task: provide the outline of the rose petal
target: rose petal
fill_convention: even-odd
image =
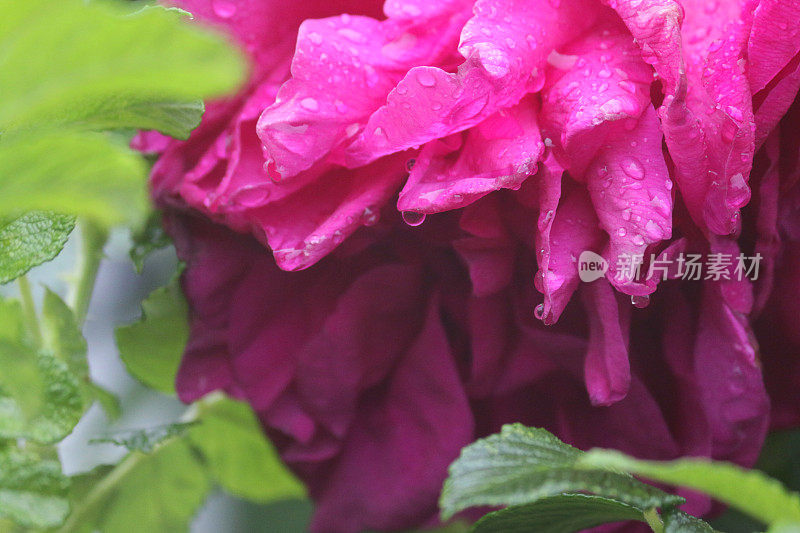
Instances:
[[[585,287],[587,313],[589,318],[590,336],[585,362],[585,375],[586,385],[592,405],[610,405],[623,399],[629,390],[631,378],[628,356],[628,340],[630,320],[630,305],[620,306],[610,285],[602,278]]]
[[[672,185],[663,156],[661,145],[662,139],[656,114],[652,108],[648,108],[640,119],[632,124],[634,129],[628,129],[627,124],[615,125],[616,133],[609,136],[587,172],[587,185],[602,228],[611,236],[607,255],[609,262],[608,278],[614,285],[627,294],[642,296],[649,293],[650,289],[644,284],[637,282],[635,269],[633,263],[640,261],[648,246],[670,238],[672,227]]]
[[[501,109],[515,105],[529,92],[539,90],[544,80],[544,67],[551,50],[559,47],[591,25],[600,9],[594,4],[584,0],[566,0],[557,4],[546,0],[479,0],[475,5],[475,15],[463,29],[459,50],[466,60],[454,74],[438,68],[424,66],[411,69],[387,98],[387,104],[372,114],[364,130],[346,151],[346,160],[349,166],[358,166],[389,153],[406,149],[465,130],[481,122]]]
[[[288,178],[308,169],[332,150],[357,134],[372,112],[386,102],[386,96],[411,67],[422,64],[441,64],[455,45],[461,28],[469,15],[469,4],[464,1],[453,1],[435,18],[378,20],[371,18],[346,15],[328,19],[306,20],[300,27],[296,51],[292,64],[292,78],[281,87],[276,103],[264,111],[259,120],[258,133],[270,163],[270,174],[277,178]]]
[[[462,207],[496,190],[503,188],[518,189],[523,181],[535,171],[537,163],[544,150],[536,120],[536,101],[526,99],[518,105],[488,118],[484,122],[464,133],[455,135],[464,139],[460,142],[452,142],[448,139],[432,141],[425,145],[415,162],[408,180],[399,197],[398,210],[424,213],[433,213]]]
[[[425,518],[436,515],[436,502],[449,463],[456,458],[461,448],[473,440],[473,425],[472,416],[436,305],[431,305],[426,317],[424,330],[399,362],[385,392],[377,394],[361,406],[360,415],[351,431],[336,464],[321,489],[314,491],[318,503],[310,530],[319,532],[378,530],[414,527]]]

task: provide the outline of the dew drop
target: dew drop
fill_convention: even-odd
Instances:
[[[641,246],[645,244],[645,241],[642,235],[637,234],[632,238],[632,242],[634,245]]]
[[[638,180],[642,180],[645,176],[645,171],[642,165],[636,158],[631,157],[627,157],[623,159],[620,165],[624,173],[628,176],[634,179]]]
[[[617,230],[617,235],[621,237],[623,237],[627,234],[627,230],[625,228],[621,227]]]
[[[406,163],[406,169],[409,173],[410,172],[412,171],[415,164],[416,164],[416,159],[414,158],[410,158]]]
[[[410,226],[415,227],[420,225],[424,222],[426,218],[426,214],[413,211],[402,211],[402,217],[405,223]]]
[[[308,97],[301,100],[300,105],[305,109],[312,112],[317,112],[319,109],[319,104],[317,100],[310,97]]]
[[[368,207],[364,209],[361,220],[365,226],[373,226],[377,224],[379,220],[380,216],[378,212],[371,208]]]
[[[540,303],[535,307],[534,312],[534,316],[539,320],[543,320],[545,307],[543,303]]]
[[[433,87],[437,84],[435,76],[425,68],[417,73],[417,80],[420,85],[426,87]]]
[[[318,45],[322,44],[323,40],[322,36],[319,33],[313,32],[308,35],[309,40],[313,43],[313,44]]]
[[[215,14],[221,18],[227,19],[235,15],[237,9],[236,5],[232,2],[227,0],[216,0],[212,3],[213,9]]]
[[[650,300],[650,295],[638,295],[636,296],[631,296],[631,304],[635,307],[640,309],[648,307]]]

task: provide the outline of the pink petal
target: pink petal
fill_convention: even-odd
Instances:
[[[566,0],[557,4],[546,0],[479,0],[475,6],[475,15],[463,29],[459,50],[466,60],[454,74],[435,67],[422,66],[411,69],[388,97],[387,104],[373,113],[363,131],[346,151],[346,162],[351,166],[358,166],[392,152],[403,150],[465,130],[481,122],[501,109],[515,105],[528,93],[539,90],[543,83],[547,57],[553,49],[559,47],[591,25],[599,10],[595,4],[585,0]]]
[[[537,249],[542,250],[540,266],[535,279],[537,289],[545,295],[541,314],[545,324],[552,324],[557,321],[579,284],[577,260],[584,251],[598,251],[604,240],[593,207],[585,191],[577,187],[573,187],[564,195],[556,211],[545,211],[544,217],[540,216]],[[552,225],[548,230],[547,213],[551,213]]]
[[[754,94],[763,89],[800,53],[800,33],[795,28],[789,29],[792,24],[800,19],[800,3],[795,1],[777,0],[763,0],[756,6],[753,18],[752,27],[748,43],[748,58],[749,62],[748,75],[751,90]]]
[[[652,70],[639,57],[639,52],[625,28],[613,23],[602,23],[595,27],[591,32],[567,46],[556,56],[551,54],[548,72],[548,87],[543,92],[543,124],[565,152],[569,172],[579,180],[606,137],[609,124],[630,119],[636,120],[649,104]]]
[[[587,172],[587,185],[602,228],[609,234],[610,241],[608,253],[609,263],[608,277],[619,289],[628,294],[642,296],[650,292],[648,286],[636,282],[634,269],[626,267],[629,260],[643,256],[648,246],[670,238],[672,227],[672,184],[663,158],[661,145],[662,139],[656,114],[652,108],[648,108],[639,120],[629,123],[634,126],[631,130],[627,124],[616,125],[616,132],[609,136]]]
[[[315,495],[318,503],[310,530],[318,532],[340,532],[412,528],[424,518],[436,515],[436,501],[446,474],[447,465],[456,458],[461,448],[473,440],[473,425],[472,416],[439,314],[438,306],[432,304],[425,316],[425,327],[399,362],[385,390],[364,402],[335,467],[329,474],[324,485]]]
[[[585,376],[587,389],[593,405],[610,405],[623,399],[627,394],[631,381],[630,368],[628,358],[628,341],[630,318],[630,305],[619,306],[614,289],[605,281],[601,279],[586,285],[586,304],[590,328],[590,337],[585,360]]]
[[[241,43],[254,59],[256,70],[269,69],[275,62],[275,56],[290,53],[298,27],[304,19],[323,17],[345,12],[369,15],[378,15],[381,2],[378,0],[339,0],[332,2],[321,0],[304,0],[300,2],[285,2],[278,0],[166,0],[166,3],[182,8],[191,13],[202,22],[224,27]]]
[[[713,437],[713,456],[718,459],[750,464],[757,458],[768,424],[769,401],[765,392],[755,345],[746,317],[735,312],[725,305],[717,287],[707,283],[703,293],[702,307],[699,314],[699,329],[695,346],[695,372],[704,407]]]
[[[398,189],[404,177],[403,157],[391,157],[353,171],[341,168],[333,168],[325,175],[281,200],[248,212],[246,216],[255,233],[262,236],[273,251],[278,265],[285,270],[297,270],[307,268],[321,259],[360,227],[375,225],[379,220],[381,208]]]
[[[544,150],[536,120],[536,104],[534,100],[524,100],[519,105],[492,116],[467,132],[449,138],[428,142],[416,159],[408,180],[399,197],[398,210],[425,213],[433,213],[458,208],[473,202],[491,192],[503,188],[518,189],[522,182],[535,170],[537,162]]]
[[[358,133],[371,114],[386,102],[386,96],[411,67],[422,64],[440,64],[445,60],[457,41],[458,34],[469,15],[467,2],[448,2],[448,8],[433,19],[389,19],[382,22],[372,18],[346,15],[328,19],[306,20],[300,27],[295,55],[292,64],[292,78],[281,88],[276,103],[263,112],[257,129],[270,163],[270,173],[277,178],[288,178],[308,169],[316,162]]]

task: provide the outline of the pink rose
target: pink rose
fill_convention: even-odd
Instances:
[[[512,420],[546,427],[578,447],[606,446],[657,459],[697,454],[752,465],[769,425],[769,401],[762,376],[762,358],[777,427],[800,423],[800,365],[795,359],[800,229],[795,220],[800,137],[797,133],[800,34],[787,27],[800,16],[799,1],[553,0],[386,0],[381,17],[379,2],[182,1],[176,2],[202,21],[225,27],[248,51],[254,63],[250,83],[234,98],[209,104],[203,122],[186,143],[143,132],[134,145],[162,154],[153,168],[152,189],[187,268],[183,284],[192,308],[193,334],[178,380],[179,393],[186,402],[219,388],[250,401],[289,465],[306,481],[317,504],[315,531],[406,528],[433,521],[446,466],[464,445]],[[716,276],[690,281],[677,257],[733,258]],[[595,282],[582,284],[577,260],[586,251],[606,262],[608,272]],[[759,276],[736,276],[738,255],[761,258]],[[707,513],[710,502],[691,494],[688,512]],[[625,263],[640,255],[645,259],[638,274]],[[657,264],[671,261],[663,276],[654,274]]]

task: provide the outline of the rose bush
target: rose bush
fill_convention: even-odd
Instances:
[[[177,3],[205,23],[226,27],[253,59],[248,86],[230,100],[209,103],[202,124],[185,143],[144,132],[133,142],[140,150],[160,153],[152,174],[152,191],[187,266],[183,284],[192,309],[193,333],[178,378],[178,394],[188,402],[219,388],[250,401],[287,463],[306,481],[317,504],[313,527],[318,532],[406,528],[436,521],[436,499],[447,467],[462,446],[512,420],[547,428],[577,447],[606,446],[659,460],[695,454],[752,465],[769,425],[769,384],[776,428],[798,424],[797,249],[798,104],[800,33],[788,24],[800,15],[799,1],[589,0],[396,0],[378,1],[306,2],[185,0]],[[626,257],[669,258],[683,253],[762,256],[757,280],[728,276],[686,282],[673,268],[666,277],[637,275],[621,267]],[[602,255],[610,265],[604,279],[581,285],[576,259],[586,249]],[[711,509],[708,500],[689,494],[688,512],[701,514]]]

